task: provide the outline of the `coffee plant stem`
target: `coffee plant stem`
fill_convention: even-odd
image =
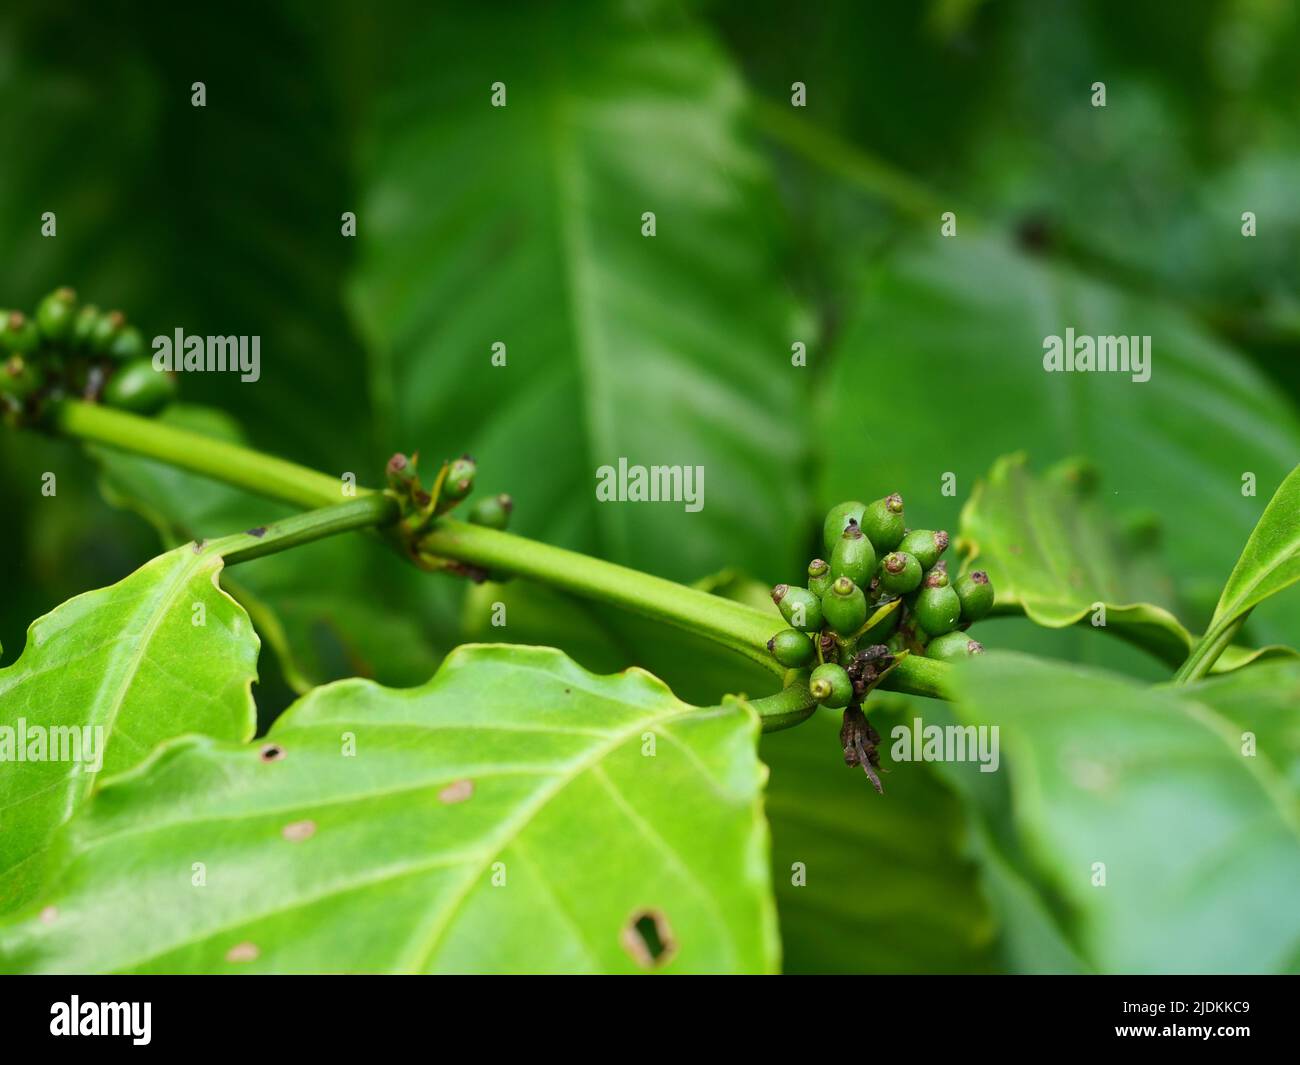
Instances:
[[[1208,630],[1194,647],[1186,660],[1174,675],[1174,682],[1182,684],[1191,683],[1207,675],[1223,652],[1228,648],[1244,623],[1249,610],[1225,625]]]
[[[64,435],[138,454],[177,467],[195,472],[263,496],[303,507],[325,506],[345,500],[341,479],[235,444],[174,427],[158,421],[100,405],[66,399],[54,405],[48,425]],[[356,487],[356,495],[364,495],[371,490]]]
[[[587,598],[615,605],[707,638],[776,673],[786,673],[766,650],[766,641],[785,624],[778,617],[733,601],[596,558],[496,530],[445,518],[437,520],[420,542],[423,553],[489,570],[500,570]],[[316,510],[317,517],[303,516],[304,524],[290,528],[278,545],[286,548],[294,535],[308,540],[347,528],[390,525],[398,516],[398,502],[387,494],[356,485],[356,508],[338,509],[342,480],[236,444],[225,442],[139,416],[73,400],[65,400],[53,406],[48,425],[67,436],[148,457],[274,499]],[[907,693],[945,698],[947,664],[910,655],[891,672],[882,686]],[[813,708],[804,687],[804,696],[783,694],[774,705],[759,699],[753,705],[766,718],[769,704],[774,717],[790,725]],[[235,561],[244,561],[277,548],[239,547]]]
[[[808,690],[808,678],[805,672],[786,686],[781,692],[760,699],[744,700],[760,716],[763,732],[779,731],[802,723],[816,711],[818,703]]]
[[[222,551],[226,566],[248,561],[339,533],[387,524],[397,517],[397,509],[390,498],[380,493],[370,493],[346,502],[317,508],[293,515],[259,529],[244,533],[233,546]]]

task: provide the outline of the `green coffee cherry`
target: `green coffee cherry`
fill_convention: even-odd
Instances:
[[[96,354],[107,355],[113,343],[126,326],[126,318],[122,312],[115,310],[98,317],[90,334],[89,341],[89,349]]]
[[[126,362],[141,358],[146,355],[146,345],[142,334],[135,326],[127,325],[111,340],[106,353],[109,357],[118,362]]]
[[[920,590],[913,607],[913,613],[917,623],[932,638],[956,629],[961,613],[961,604],[957,594],[949,585],[947,575],[941,572],[931,572]]]
[[[806,588],[779,584],[773,588],[772,597],[786,621],[794,628],[804,632],[815,632],[821,629],[823,622],[823,611],[820,599]]]
[[[71,289],[57,289],[36,304],[36,324],[45,339],[59,344],[72,334],[73,321],[77,315],[77,294]]]
[[[139,359],[116,368],[104,387],[102,395],[103,402],[110,406],[146,415],[154,414],[174,398],[176,393],[176,384],[172,375],[155,371],[150,359]]]
[[[866,586],[875,570],[876,559],[874,549],[870,540],[863,532],[855,519],[850,518],[838,542],[834,545],[830,565],[832,578],[848,577],[855,585]]]
[[[35,323],[29,319],[20,311],[11,311],[0,326],[0,348],[13,354],[30,355],[37,351],[40,345],[40,333]]]
[[[856,501],[845,501],[829,509],[824,521],[824,547],[827,558],[833,554],[834,549],[849,521],[852,520],[860,524],[867,504]]]
[[[779,663],[788,668],[796,668],[808,665],[815,657],[816,649],[812,638],[806,634],[795,629],[784,629],[767,642],[768,649]]]
[[[979,620],[986,616],[992,608],[994,601],[994,590],[985,571],[973,571],[958,578],[954,588],[960,600],[962,621],[967,623]]]
[[[949,537],[947,531],[917,530],[910,530],[904,536],[897,549],[915,556],[923,569],[927,570],[934,566],[941,555],[949,545]]]
[[[39,389],[42,383],[40,376],[32,365],[20,355],[12,355],[0,368],[0,394],[7,395],[20,402],[25,400]]]
[[[885,556],[880,566],[880,587],[891,595],[904,595],[913,591],[921,584],[923,577],[921,562],[911,554],[904,551],[896,551]]]
[[[947,661],[958,660],[984,653],[984,648],[979,642],[969,637],[966,632],[952,631],[935,637],[926,645],[925,652],[926,657]]]
[[[852,682],[846,670],[840,665],[833,663],[824,663],[813,670],[809,682],[809,690],[819,704],[835,709],[843,708],[851,701],[853,694]]]
[[[472,489],[476,471],[475,461],[469,455],[465,455],[451,462],[442,489],[442,495],[453,500],[460,500],[466,497]]]
[[[841,636],[853,635],[865,623],[867,616],[867,603],[862,589],[848,576],[840,576],[833,583],[828,593],[821,600],[822,611],[826,622]]]
[[[894,550],[900,543],[905,533],[904,507],[902,497],[897,492],[874,502],[865,509],[860,521],[863,530],[869,538],[878,554]]]
[[[70,288],[62,287],[44,297],[38,305],[36,312],[36,319],[39,330],[46,339],[57,343],[66,339],[70,334],[76,315],[77,308],[75,292]]]
[[[825,595],[832,581],[831,568],[825,560],[819,558],[811,561],[808,568],[808,589],[820,598]]]
[[[84,306],[78,311],[71,327],[69,341],[72,348],[79,350],[88,350],[91,344],[91,339],[100,319],[100,311],[94,304]]]
[[[514,502],[508,494],[501,494],[496,496],[487,497],[477,501],[470,510],[468,517],[469,522],[494,529],[503,530],[507,527]]]

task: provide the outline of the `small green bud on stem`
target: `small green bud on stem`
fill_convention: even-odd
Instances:
[[[500,494],[479,499],[470,509],[468,519],[471,523],[504,531],[508,524],[514,503],[508,494]]]
[[[175,398],[177,389],[173,375],[156,371],[150,359],[137,359],[115,369],[103,388],[102,399],[106,405],[146,415],[155,414]]]

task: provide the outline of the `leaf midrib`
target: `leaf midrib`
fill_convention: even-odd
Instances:
[[[494,860],[500,856],[548,804],[565,789],[650,724],[662,724],[690,714],[694,708],[685,708],[648,716],[613,734],[611,739],[574,763],[571,773],[558,775],[554,784],[544,788],[511,819],[484,850],[483,859],[472,870],[426,935],[424,942],[413,955],[414,965],[406,971],[425,972],[432,961],[457,911]]]

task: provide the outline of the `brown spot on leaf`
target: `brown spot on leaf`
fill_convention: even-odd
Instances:
[[[247,530],[247,534],[259,538],[263,537],[267,531],[267,527],[263,525],[264,526],[258,526]]]
[[[286,752],[280,745],[272,743],[268,743],[261,748],[260,757],[263,762],[273,762],[281,760],[286,756]]]
[[[621,943],[639,966],[649,970],[661,968],[669,962],[677,951],[677,944],[665,915],[660,910],[639,910],[632,915],[622,929],[620,936]]]
[[[286,824],[282,830],[283,837],[292,842],[299,842],[307,840],[315,834],[317,826],[313,820],[303,820]]]
[[[193,545],[193,549],[195,554],[201,553],[205,543],[205,539],[196,539]]]
[[[58,908],[52,905],[48,905],[40,911],[39,918],[42,923],[48,925],[53,923],[58,918],[59,914]]]
[[[226,954],[226,961],[234,963],[249,962],[257,959],[260,954],[259,948],[253,943],[245,941],[233,946]]]
[[[438,797],[441,802],[448,804],[460,803],[467,800],[472,796],[474,788],[473,782],[468,779],[460,779],[448,785],[439,791]]]

